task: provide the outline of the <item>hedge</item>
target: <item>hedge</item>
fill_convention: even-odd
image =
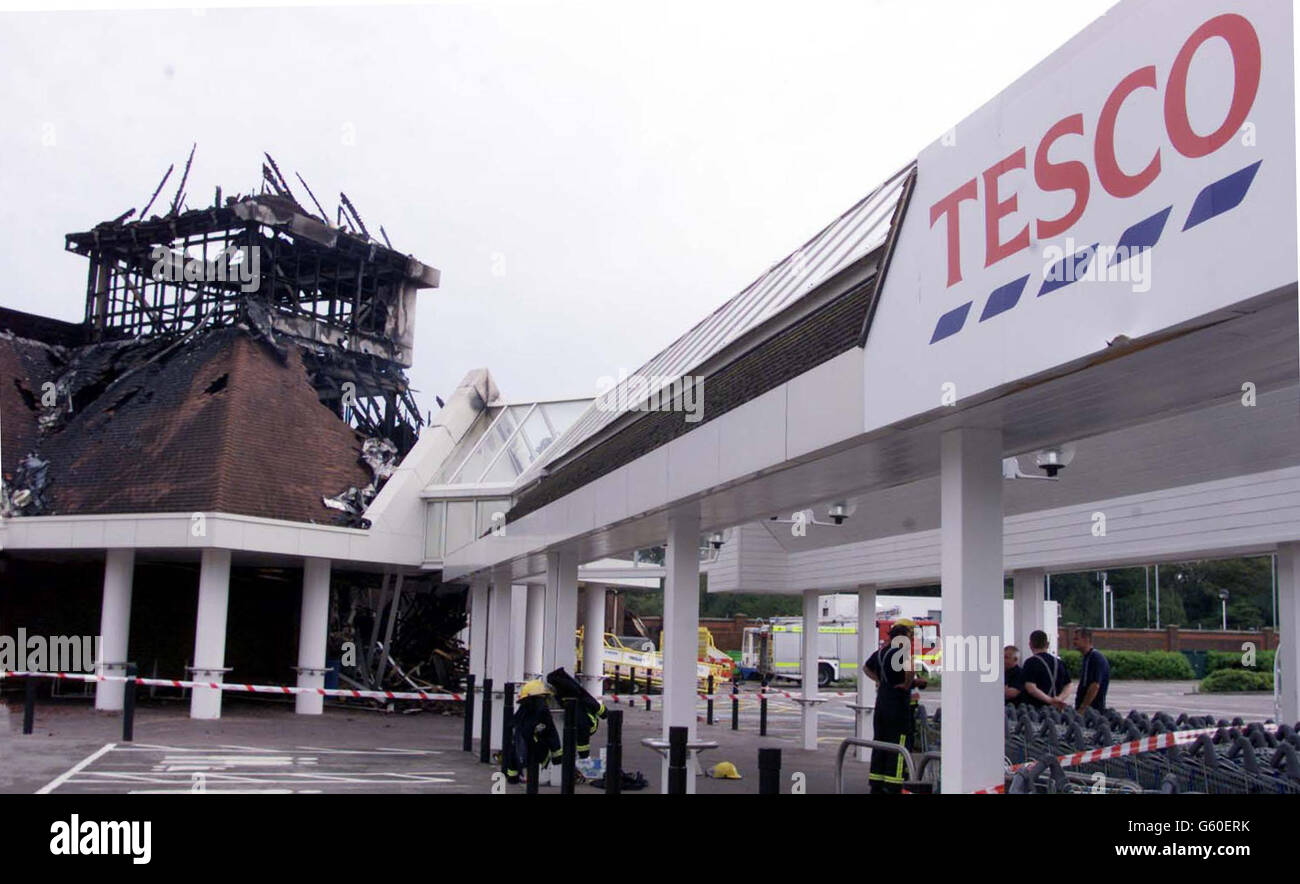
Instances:
[[[1231,669],[1225,668],[1214,671],[1201,682],[1201,690],[1205,692],[1258,691],[1272,691],[1274,678],[1271,672],[1260,672],[1241,669]]]
[[[1100,650],[1110,664],[1110,679],[1115,680],[1192,680],[1196,676],[1188,660],[1181,653],[1161,651],[1114,651]],[[1066,650],[1060,654],[1072,678],[1076,679],[1080,676],[1082,667],[1082,653],[1075,650]]]
[[[1232,651],[1218,651],[1212,650],[1207,652],[1207,674],[1223,670],[1246,670],[1242,663],[1243,653]],[[1271,650],[1261,650],[1256,652],[1255,665],[1248,669],[1258,672],[1272,673],[1274,669],[1275,651]]]

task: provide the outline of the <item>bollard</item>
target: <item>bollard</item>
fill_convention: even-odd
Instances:
[[[714,724],[714,699],[715,681],[714,676],[710,674],[707,681],[707,691],[708,697],[707,701],[706,722],[709,726]]]
[[[578,709],[576,698],[565,698],[563,702],[564,711],[561,778],[561,795],[574,795],[576,759],[576,726]]]
[[[780,794],[780,786],[781,750],[777,748],[760,748],[758,754],[758,763],[760,775],[759,784],[759,794]]]
[[[22,734],[27,735],[33,734],[34,718],[36,699],[36,679],[29,674],[25,679],[25,689]]]
[[[607,745],[605,769],[605,794],[610,795],[621,795],[622,751],[622,724],[623,712],[619,710],[609,710],[607,714]]]
[[[731,702],[732,706],[731,729],[737,732],[739,723],[739,694],[738,683],[733,682],[732,689],[732,698]]]
[[[125,669],[126,681],[124,686],[123,709],[123,730],[122,741],[127,742],[133,742],[134,717],[137,697],[137,685],[135,680],[138,673],[136,665],[128,663]]]
[[[688,738],[688,728],[680,726],[669,727],[668,795],[686,794],[687,758],[686,742]]]
[[[501,757],[501,770],[504,774],[513,767],[513,735],[514,697],[515,685],[511,682],[506,682],[503,687],[502,744]]]
[[[621,679],[620,666],[616,665],[614,666],[613,681],[613,689],[615,693],[619,693],[621,686]]]
[[[646,672],[645,683],[645,711],[651,711],[651,702],[650,697],[652,692],[651,671],[648,667],[645,671]]]
[[[464,713],[465,719],[463,741],[463,751],[472,752],[473,746],[475,674],[466,675],[465,690]]]
[[[491,727],[492,678],[485,678],[483,682],[483,709],[480,738],[480,763],[490,763],[491,757],[490,743]]]
[[[529,756],[527,761],[526,784],[526,794],[539,794],[539,764],[535,746],[529,745]]]
[[[760,736],[767,736],[767,721],[768,703],[766,693],[760,692]]]

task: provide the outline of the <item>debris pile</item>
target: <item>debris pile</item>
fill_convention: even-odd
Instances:
[[[437,586],[432,578],[385,575],[379,585],[370,584],[343,586],[337,595],[338,606],[332,613],[330,645],[339,654],[342,683],[363,690],[457,690],[467,674],[467,654],[457,635],[466,627],[467,619],[463,594]]]

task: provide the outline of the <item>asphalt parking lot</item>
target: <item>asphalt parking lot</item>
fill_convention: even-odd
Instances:
[[[409,714],[331,707],[320,717],[297,716],[286,703],[228,700],[220,721],[192,721],[184,703],[144,705],[137,714],[134,742],[122,743],[120,716],[95,712],[84,699],[41,702],[33,735],[20,735],[21,706],[11,706],[6,733],[0,715],[0,791],[35,793],[483,793],[502,787],[494,781],[495,768],[462,751],[463,718],[428,712]],[[716,703],[714,726],[706,724],[706,703],[699,702],[698,739],[718,741],[719,748],[700,753],[703,768],[723,759],[735,763],[745,778],[739,781],[696,780],[700,793],[745,793],[757,791],[756,751],[762,746],[782,748],[783,792],[798,778],[809,793],[833,791],[834,748],[853,731],[852,696],[833,696],[820,708],[819,751],[807,752],[799,747],[802,732],[799,705],[787,697],[769,699],[767,737],[759,737],[759,704],[748,688],[741,696],[738,730],[732,732],[730,699]],[[1110,704],[1124,713],[1130,708],[1260,719],[1272,716],[1271,694],[1191,694],[1192,682],[1116,682],[1111,685]],[[651,784],[646,793],[658,792],[660,760],[656,751],[640,744],[641,738],[661,736],[657,697],[647,713],[641,700],[610,704],[624,711],[624,767],[643,772]],[[865,766],[851,762],[846,774],[847,791],[866,791]],[[596,748],[605,745],[605,728],[595,738]],[[797,686],[776,684],[773,689],[797,692]],[[596,789],[580,785],[579,794],[599,794]]]

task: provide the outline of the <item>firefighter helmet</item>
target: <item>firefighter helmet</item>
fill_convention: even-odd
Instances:
[[[543,696],[550,693],[548,687],[539,679],[535,679],[527,682],[522,685],[517,698],[521,701],[532,696],[542,695]]]
[[[738,772],[734,764],[728,761],[717,762],[712,771],[712,777],[718,779],[741,779],[741,775]]]

